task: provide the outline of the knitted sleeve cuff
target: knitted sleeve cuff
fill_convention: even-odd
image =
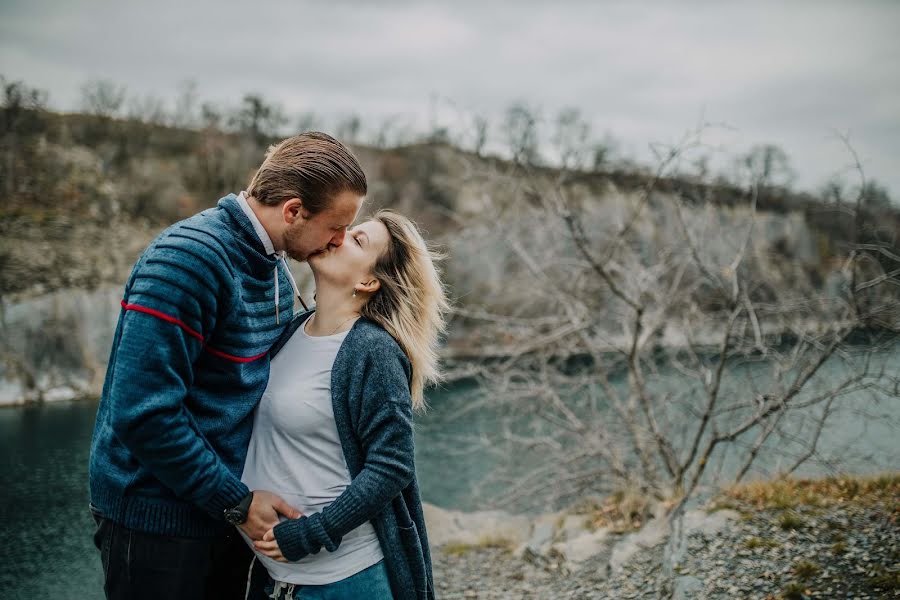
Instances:
[[[208,511],[214,515],[217,519],[224,519],[224,511],[237,506],[240,502],[249,492],[249,488],[236,477],[229,473],[222,485],[212,497],[207,502],[204,507]]]
[[[308,517],[304,516],[297,519],[290,519],[275,526],[274,531],[275,538],[284,557],[291,562],[299,561],[308,555],[318,553],[323,547],[330,552],[335,551],[339,544],[335,544],[326,533],[322,520],[322,514],[318,513]]]

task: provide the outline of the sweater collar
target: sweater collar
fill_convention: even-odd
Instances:
[[[242,207],[237,195],[231,193],[219,200],[217,206],[229,215],[237,228],[237,232],[244,241],[258,251],[262,259],[271,264],[281,257],[275,254],[273,247],[271,252],[257,231],[253,223]],[[271,242],[266,233],[265,239],[270,246]]]
[[[257,236],[263,245],[266,252],[270,256],[276,254],[273,244],[269,235],[250,206],[247,200],[245,191],[241,191],[236,198],[237,202],[250,222]]]
[[[280,324],[280,296],[279,263],[283,263],[283,267],[292,289],[305,309],[306,305],[300,293],[299,289],[287,263],[285,252],[275,252],[271,240],[247,202],[243,192],[238,196],[231,194],[219,200],[218,207],[225,211],[233,220],[244,238],[245,243],[249,243],[258,253],[258,259],[266,263],[266,268],[273,269],[274,307],[276,324]]]

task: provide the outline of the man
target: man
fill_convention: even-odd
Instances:
[[[251,554],[232,526],[239,526],[256,540],[279,521],[278,514],[296,518],[300,513],[271,492],[249,490],[240,480],[252,426],[252,412],[266,387],[269,367],[268,351],[293,316],[293,290],[299,296],[283,256],[302,261],[314,253],[343,244],[345,232],[358,214],[368,184],[357,160],[347,148],[326,134],[307,132],[272,147],[244,193],[222,197],[217,206],[169,227],[148,247],[136,263],[126,285],[94,431],[90,462],[91,509],[98,526],[94,539],[101,555],[108,599],[242,598]]]

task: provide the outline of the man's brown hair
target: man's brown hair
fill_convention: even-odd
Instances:
[[[268,149],[265,159],[249,183],[247,193],[262,204],[274,206],[287,199],[300,198],[305,209],[314,214],[326,209],[335,196],[345,191],[352,191],[363,197],[368,190],[365,175],[357,159],[347,147],[329,135],[319,132],[307,132],[284,140]]]

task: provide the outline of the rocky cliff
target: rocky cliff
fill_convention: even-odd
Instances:
[[[265,152],[258,142],[213,130],[186,131],[134,122],[105,120],[85,116],[42,113],[25,131],[7,132],[3,138],[2,185],[7,199],[0,212],[0,404],[98,394],[123,284],[140,251],[168,224],[213,204],[222,194],[242,189]],[[355,148],[371,182],[363,213],[388,205],[412,217],[448,256],[442,268],[456,306],[502,313],[520,309],[527,271],[513,257],[505,238],[519,239],[549,259],[564,260],[574,252],[562,223],[549,222],[540,208],[542,191],[562,187],[598,240],[629,215],[650,180],[649,174],[616,171],[566,174],[545,168],[526,172],[500,159],[480,157],[443,144],[425,144],[393,149]],[[822,289],[833,285],[850,237],[842,213],[812,197],[772,188],[759,197],[755,214],[754,267],[766,271],[768,284],[788,288],[800,283]],[[702,249],[711,257],[732,253],[734,232],[745,229],[751,213],[743,190],[719,182],[714,185],[685,178],[664,178],[656,181],[644,214],[636,224],[633,240],[650,255],[678,242],[679,233],[669,199],[691,197],[682,216],[691,225],[708,232]],[[455,318],[445,349],[447,356],[469,357],[502,352],[504,339],[478,337],[482,331],[464,316]],[[900,214],[881,214],[879,226],[894,234],[900,231]],[[292,265],[301,286],[311,294],[311,278],[305,265]],[[612,339],[620,333],[616,318],[604,324]],[[679,344],[679,331],[671,330],[667,343]]]

